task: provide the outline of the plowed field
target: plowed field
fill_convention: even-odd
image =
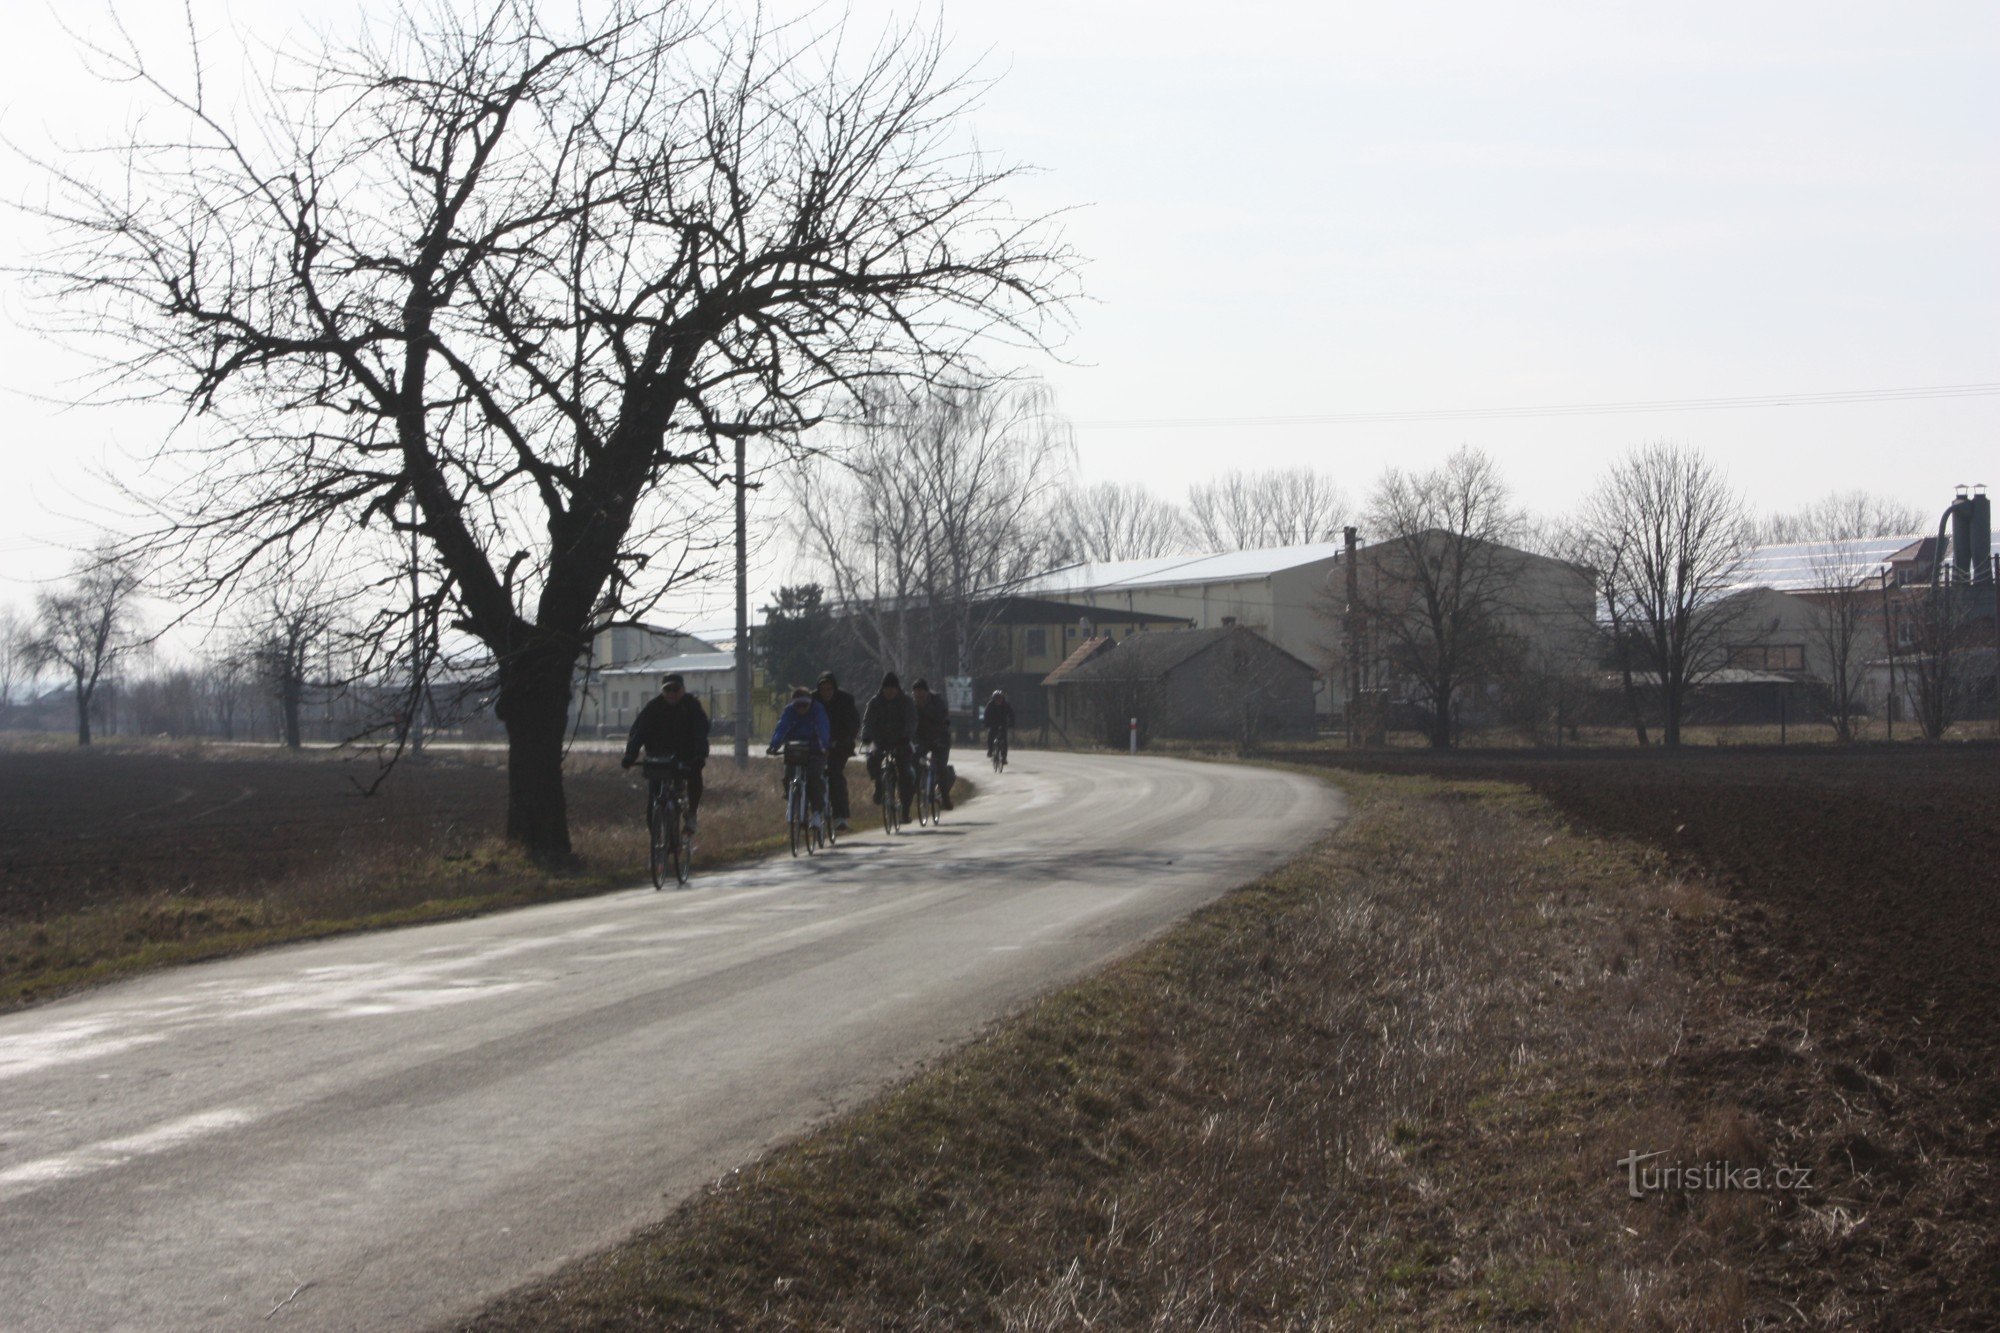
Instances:
[[[363,794],[379,773],[373,759],[208,750],[199,758],[109,746],[83,750],[0,751],[0,919],[37,919],[118,898],[191,890],[252,891],[356,850],[396,849],[414,855],[447,854],[501,834],[504,827],[506,773],[492,764],[434,755],[401,763],[371,797]],[[566,783],[572,823],[636,819],[640,799],[615,768],[572,771]]]

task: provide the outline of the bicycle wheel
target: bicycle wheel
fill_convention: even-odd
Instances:
[[[676,791],[673,805],[668,806],[668,826],[675,834],[666,844],[666,858],[674,869],[674,881],[684,889],[688,886],[688,877],[694,874],[694,841],[688,837],[688,796]]]
[[[930,819],[927,796],[930,775],[928,761],[918,763],[916,775],[916,799],[913,804],[918,822],[921,826],[929,825]]]
[[[802,804],[796,778],[788,783],[787,798],[787,822],[789,847],[792,857],[796,858],[800,855],[801,843],[804,839]]]
[[[670,840],[669,856],[675,878],[679,886],[686,887],[691,877],[692,844],[680,815],[680,811],[676,807],[674,820],[675,836]]]
[[[665,880],[670,872],[667,846],[669,839],[664,802],[655,801],[649,808],[649,867],[654,887],[657,891],[663,888]]]
[[[900,795],[894,761],[884,763],[882,815],[884,832],[893,836],[900,828]]]

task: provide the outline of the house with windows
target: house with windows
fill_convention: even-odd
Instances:
[[[1142,633],[1119,639],[1102,633],[1078,645],[1071,657],[1044,677],[1053,728],[1071,743],[1123,745],[1135,720],[1141,746],[1156,738],[1227,740],[1248,743],[1266,740],[1311,738],[1315,730],[1316,673],[1311,665],[1244,626],[1231,625],[1207,629],[1191,628]]]

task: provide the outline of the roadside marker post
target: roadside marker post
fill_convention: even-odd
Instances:
[[[1129,753],[1136,755],[1139,747],[1139,719],[1133,716],[1129,723]]]

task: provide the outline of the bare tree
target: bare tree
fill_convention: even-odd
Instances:
[[[17,702],[17,694],[23,693],[32,684],[33,671],[29,663],[26,646],[31,634],[30,624],[12,606],[0,610],[0,709],[9,708]]]
[[[878,395],[843,456],[819,460],[798,475],[794,507],[802,546],[829,572],[838,607],[850,616],[875,661],[898,671],[924,662],[962,676],[973,672],[975,650],[998,609],[997,596],[1041,568],[1046,560],[1040,516],[1071,463],[1073,436],[1044,385],[1027,383],[985,387],[965,384],[926,387],[908,395]]]
[[[300,584],[273,593],[252,630],[247,658],[260,681],[268,688],[277,707],[282,740],[288,749],[302,749],[301,713],[309,687],[312,663],[326,636],[333,632],[336,614],[331,602],[317,586]]]
[[[1860,489],[1833,492],[1798,509],[1766,515],[1757,524],[1756,540],[1761,544],[1788,544],[1924,533],[1926,518],[1916,507]]]
[[[1726,663],[1727,639],[1738,611],[1726,595],[1736,581],[1752,534],[1745,504],[1714,465],[1693,449],[1658,441],[1636,449],[1611,467],[1585,502],[1579,524],[1600,556],[1598,567],[1622,650],[1635,652],[1657,694],[1665,746],[1678,747],[1687,703],[1694,688]]]
[[[1848,532],[1833,514],[1820,514],[1817,528],[1805,529],[1812,586],[1804,595],[1811,612],[1809,631],[1825,674],[1829,713],[1839,743],[1853,740],[1871,650],[1887,647],[1886,638],[1874,632],[1880,616],[1884,572],[1879,563],[1859,556]]]
[[[1074,258],[1046,219],[1020,219],[1002,196],[1017,170],[965,144],[960,127],[977,89],[944,69],[941,37],[894,31],[858,60],[838,27],[815,31],[662,0],[611,0],[584,10],[502,0],[478,8],[439,0],[341,47],[285,45],[242,99],[209,96],[197,61],[178,78],[130,42],[92,48],[100,65],[157,104],[145,134],[106,152],[49,154],[58,242],[33,268],[55,331],[124,340],[108,393],[173,395],[205,420],[167,443],[148,475],[178,470],[178,483],[142,496],[161,521],[141,543],[182,575],[171,593],[215,597],[260,563],[316,563],[340,533],[414,532],[435,560],[449,622],[490,653],[509,750],[508,835],[545,859],[570,851],[561,765],[573,668],[598,629],[638,618],[689,571],[686,552],[707,532],[698,493],[719,469],[719,438],[800,431],[885,369],[937,377],[990,333],[1043,346],[1073,285]],[[384,614],[378,633],[392,639],[408,624]]]
[[[1211,481],[1189,487],[1187,511],[1193,544],[1201,550],[1216,551],[1298,545],[1339,540],[1348,517],[1347,498],[1331,474],[1304,467],[1250,473],[1232,469]]]
[[[1429,740],[1432,747],[1449,748],[1454,742],[1455,705],[1465,687],[1493,677],[1512,663],[1519,644],[1507,622],[1519,570],[1519,553],[1509,548],[1525,529],[1525,516],[1510,503],[1508,489],[1488,454],[1463,447],[1437,468],[1419,474],[1391,467],[1383,474],[1370,500],[1366,523],[1376,540],[1358,554],[1360,607],[1369,635],[1391,674],[1414,685],[1430,714]]]
[[[1981,623],[1969,613],[1967,585],[1934,584],[1921,595],[1898,608],[1899,621],[1907,634],[1907,651],[1899,658],[1900,672],[1913,699],[1918,725],[1926,739],[1937,741],[1962,714],[1973,692],[1973,674],[1968,660]],[[1980,587],[1980,595],[1985,596],[1991,589]]]
[[[104,552],[81,561],[67,586],[38,595],[35,630],[25,645],[26,660],[34,670],[59,669],[68,675],[76,700],[78,745],[92,744],[91,707],[99,687],[121,662],[144,649],[146,642],[139,629],[135,604],[141,581],[128,565]]]
[[[1063,563],[1120,561],[1178,554],[1193,549],[1188,516],[1179,506],[1158,497],[1141,484],[1104,482],[1064,488],[1050,512],[1049,523],[1052,560]]]

